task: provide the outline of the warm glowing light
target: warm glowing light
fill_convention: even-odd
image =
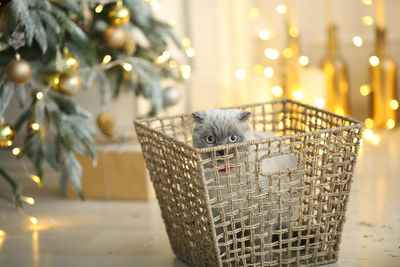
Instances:
[[[171,68],[173,68],[177,67],[177,62],[173,60],[170,60],[172,61],[168,61],[170,62],[168,63]]]
[[[150,5],[154,11],[159,11],[161,8],[161,6],[158,0],[151,0],[150,3]]]
[[[18,156],[21,152],[21,149],[18,147],[16,147],[12,149],[12,153],[14,156]]]
[[[181,74],[183,79],[189,79],[191,75],[191,66],[189,65],[182,65],[180,68]]]
[[[96,6],[95,11],[97,13],[101,13],[103,9],[103,4],[100,4]]]
[[[6,129],[5,127],[2,131],[2,135],[6,136],[11,134],[12,132],[10,128],[8,126]]]
[[[112,58],[110,55],[105,55],[102,62],[104,63],[102,64],[106,64],[110,62]]]
[[[170,57],[170,53],[168,51],[164,51],[156,60],[157,63],[160,64],[166,62]]]
[[[392,110],[397,110],[399,108],[399,104],[397,100],[393,99],[390,101],[390,106]]]
[[[353,40],[353,44],[357,47],[361,47],[363,45],[363,41],[362,38],[358,36],[354,36],[352,40]]]
[[[291,27],[289,30],[289,35],[294,38],[298,37],[299,36],[299,32],[297,28],[295,28]]]
[[[282,53],[285,58],[291,58],[293,55],[293,50],[290,48],[285,48]]]
[[[369,128],[373,128],[374,124],[374,122],[372,118],[366,118],[364,122],[366,128],[371,129]]]
[[[286,6],[281,4],[282,5],[278,5],[276,9],[279,14],[284,14],[288,11],[287,10]]]
[[[35,202],[34,198],[30,197],[26,197],[24,196],[20,198],[22,199],[21,200],[31,205],[33,205]]]
[[[237,70],[235,71],[235,75],[237,79],[244,79],[246,76],[246,71],[242,69]]]
[[[279,129],[283,129],[283,122],[280,122],[279,125]]]
[[[276,97],[281,97],[283,93],[283,91],[281,87],[279,86],[273,86],[271,90],[273,95]]]
[[[191,46],[191,39],[188,37],[184,37],[182,41],[182,46],[185,48],[190,48]]]
[[[260,75],[262,75],[264,73],[264,69],[263,65],[259,64],[255,65],[253,69],[255,74]]]
[[[168,20],[168,24],[172,27],[177,25],[177,20],[173,18],[172,18]]]
[[[395,126],[395,121],[392,119],[388,119],[386,123],[386,127],[389,129],[393,129]]]
[[[300,56],[298,60],[299,60],[299,63],[303,66],[304,66],[308,65],[309,61],[309,60],[307,56]]]
[[[304,98],[304,94],[302,90],[296,90],[293,92],[293,96],[295,100],[299,100],[298,101],[303,99]]]
[[[372,0],[362,0],[362,3],[366,5],[372,5]]]
[[[131,72],[133,68],[132,64],[128,63],[124,63],[123,66],[124,69],[129,72],[130,70]]]
[[[39,177],[36,175],[30,175],[30,179],[31,179],[40,186],[42,185],[40,177]]]
[[[375,146],[376,145],[380,143],[380,136],[378,134],[374,134],[372,138],[372,142]]]
[[[38,222],[37,218],[36,218],[32,216],[28,216],[28,220],[33,224],[37,224]]]
[[[325,105],[325,101],[324,99],[319,97],[320,98],[316,98],[315,103],[318,108],[322,109]]]
[[[194,57],[196,53],[194,49],[192,48],[190,48],[186,50],[186,55],[189,57]]]
[[[362,85],[360,88],[360,92],[362,96],[366,96],[370,94],[371,93],[371,89],[369,85]]]
[[[36,98],[37,100],[41,100],[43,97],[44,96],[42,92],[40,91],[39,90],[36,94]]]
[[[344,116],[345,114],[344,109],[342,107],[339,107],[335,108],[335,113],[339,115]]]
[[[271,67],[266,67],[263,72],[265,76],[265,77],[270,78],[272,78],[274,74],[274,69]]]
[[[379,58],[376,56],[371,56],[369,59],[369,61],[372,66],[376,66],[379,65]]]
[[[53,79],[53,83],[56,87],[58,85],[60,80],[59,77],[55,76]]]
[[[268,40],[272,38],[273,36],[273,35],[272,31],[271,31],[267,29],[263,29],[259,31],[259,37],[263,40]]]
[[[362,20],[364,24],[369,26],[373,25],[373,21],[372,17],[368,16],[364,16],[362,19]]]
[[[257,19],[260,13],[260,10],[257,8],[251,8],[249,12],[249,16],[250,18],[255,20],[256,19]]]
[[[366,129],[365,131],[364,129],[363,135],[366,140],[368,140],[372,139],[374,135],[372,130],[370,129]]]
[[[0,237],[2,237],[6,236],[6,235],[5,231],[4,231],[0,229]]]
[[[30,125],[31,129],[35,130],[36,131],[40,129],[40,125],[39,124],[35,122],[36,123],[33,123]]]
[[[275,49],[270,48],[266,48],[268,49],[265,49],[264,54],[267,58],[274,60],[276,60],[279,56],[279,51]]]

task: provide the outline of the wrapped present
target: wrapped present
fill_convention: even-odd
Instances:
[[[98,199],[133,200],[148,200],[156,198],[149,177],[139,143],[133,141],[125,142],[98,143],[98,154],[97,165],[93,166],[92,160],[90,158],[77,155],[78,159],[82,166],[83,171],[82,180],[82,191],[86,199]],[[71,198],[79,198],[72,186],[68,185],[67,196]]]

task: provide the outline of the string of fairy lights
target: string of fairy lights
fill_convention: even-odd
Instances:
[[[171,53],[168,51],[164,51],[155,59],[155,64],[162,64],[167,63],[172,68],[177,68],[178,66],[182,78],[186,80],[190,78],[192,69],[190,65],[187,64],[179,65],[177,61],[171,59]],[[108,69],[117,65],[122,66],[125,71],[130,72],[134,70],[134,66],[130,63],[122,60],[113,60],[112,56],[107,54],[103,58],[101,64],[90,68],[80,68],[78,72],[84,72],[89,71],[94,68],[101,68]],[[38,104],[45,99],[47,93],[51,88],[53,86],[59,83],[59,77],[54,77],[46,88],[36,91],[35,96]],[[187,57],[192,58],[196,55],[196,52],[192,45],[191,39],[187,36],[182,39],[181,43]],[[25,172],[25,176],[35,183],[40,187],[42,186],[42,181],[39,176],[29,173],[26,163],[22,161],[22,165]],[[18,209],[18,212],[25,217],[28,222],[33,225],[37,225],[39,221],[36,217],[25,214],[22,209]],[[160,11],[161,7],[160,1],[156,0],[145,0],[152,8],[154,12]],[[30,205],[34,205],[36,202],[34,198],[29,196],[21,196],[20,200]],[[32,131],[40,131],[41,127],[38,122],[32,122],[29,126]],[[19,157],[21,153],[21,148],[16,146],[11,149],[11,153],[16,157]],[[101,13],[105,4],[101,3],[95,7],[95,13]],[[177,19],[172,18],[168,20],[168,24],[173,27],[178,25]],[[6,235],[4,230],[0,229],[0,242],[1,244]],[[13,146],[12,141],[8,141],[7,147]],[[103,3],[108,3],[112,1],[107,1]]]

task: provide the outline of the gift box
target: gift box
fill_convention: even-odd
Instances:
[[[81,181],[83,194],[86,199],[125,200],[149,200],[155,198],[155,194],[148,174],[140,147],[137,142],[118,142],[120,143],[97,144],[98,152],[97,165],[93,166],[92,158],[76,155],[82,167],[83,172]],[[68,184],[67,193],[68,198],[78,198],[77,194],[72,186]]]

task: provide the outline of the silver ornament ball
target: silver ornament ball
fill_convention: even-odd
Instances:
[[[171,87],[166,87],[168,88],[164,89],[162,93],[163,97],[163,102],[165,107],[169,107],[174,105],[179,102],[180,96],[180,92],[177,88]]]

